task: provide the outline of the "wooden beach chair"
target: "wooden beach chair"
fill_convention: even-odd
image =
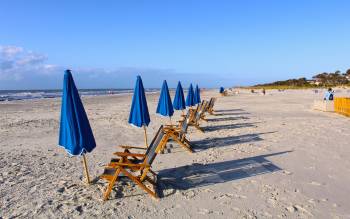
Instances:
[[[189,125],[190,117],[190,112],[189,110],[184,119],[180,121],[178,121],[178,126],[172,125],[168,125],[164,126],[164,130],[165,132],[168,137],[176,142],[181,146],[188,151],[192,153],[193,152],[192,147],[190,143],[186,137],[187,130]]]
[[[207,111],[210,115],[215,115],[214,112],[214,106],[216,99],[217,98],[212,97],[209,102],[207,108],[206,112]]]
[[[193,126],[198,130],[202,132],[204,132],[202,128],[200,127],[199,122],[203,116],[206,110],[208,102],[206,101],[202,101],[202,103],[198,105],[195,111],[194,110],[191,117],[190,115],[189,125],[192,126]]]
[[[227,96],[228,94],[226,89],[224,92],[220,93],[222,97],[223,96]]]
[[[201,120],[205,121],[206,123],[207,121],[206,117],[205,119],[205,114],[207,111],[209,102],[205,100],[203,100],[201,104],[201,106],[200,110],[197,114],[196,116],[197,116],[196,120],[199,122]]]
[[[207,105],[203,106],[203,108],[202,112],[200,116],[200,119],[206,122],[208,122],[208,119],[207,121],[205,113],[208,113],[208,109],[210,102],[204,100],[203,99],[202,104],[206,104]]]
[[[115,184],[119,177],[127,177],[134,182],[145,191],[158,200],[158,196],[155,189],[156,185],[156,173],[151,170],[151,166],[154,160],[157,155],[164,147],[168,140],[168,135],[166,135],[163,129],[163,126],[161,126],[147,149],[145,153],[134,153],[130,152],[130,149],[146,149],[142,147],[126,146],[123,145],[119,147],[125,148],[124,152],[115,152],[114,154],[118,158],[113,158],[109,164],[105,168],[104,173],[99,177],[109,182],[103,196],[103,200],[107,200]],[[153,191],[147,186],[145,185],[145,181],[149,182],[153,187]],[[151,173],[154,179],[153,179],[147,174]]]

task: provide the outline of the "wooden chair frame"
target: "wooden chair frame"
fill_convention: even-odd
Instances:
[[[164,128],[165,133],[167,134],[169,138],[173,139],[175,141],[181,146],[188,151],[192,153],[193,152],[192,147],[189,141],[186,137],[187,130],[189,125],[190,117],[190,113],[188,113],[185,118],[181,121],[178,121],[178,126],[170,125],[166,125]]]
[[[108,185],[103,195],[103,200],[106,201],[109,197],[112,190],[121,173],[123,174],[135,183],[142,189],[156,199],[159,198],[156,192],[156,181],[147,175],[148,173],[152,174],[155,179],[157,174],[151,170],[151,166],[155,158],[159,152],[163,149],[167,142],[169,137],[164,133],[163,126],[161,126],[146,152],[142,154],[140,153],[131,153],[129,149],[146,149],[141,147],[129,146],[121,145],[120,147],[125,148],[124,152],[116,152],[113,154],[119,157],[112,160],[105,168],[105,173],[100,176],[100,178],[109,181]],[[144,184],[144,181],[148,181],[154,188],[152,190]],[[156,141],[161,133],[161,138],[156,145]],[[115,172],[109,175],[107,172]]]
[[[192,126],[196,127],[195,128],[203,133],[204,133],[204,131],[199,125],[199,121],[203,116],[206,110],[208,102],[206,101],[202,101],[202,103],[197,106],[196,110],[193,110],[192,115],[190,117],[189,125]]]
[[[214,106],[216,99],[217,98],[212,97],[209,102],[208,105],[207,110],[206,111],[211,115],[215,115],[214,112]]]

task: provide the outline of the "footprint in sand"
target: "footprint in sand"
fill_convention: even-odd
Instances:
[[[277,202],[278,201],[274,198],[269,198],[267,201],[267,203],[271,204],[272,206],[276,206]]]
[[[237,198],[242,199],[246,199],[247,197],[243,195],[239,195],[235,194],[234,196]]]
[[[309,184],[316,186],[318,186],[325,185],[325,184],[314,181],[313,181],[310,183]]]
[[[183,197],[184,195],[186,199],[190,199],[196,196],[196,193],[193,191],[187,191],[189,192],[185,192],[181,193],[183,194]]]
[[[284,169],[283,174],[288,175],[294,174],[293,173],[286,170],[285,171]]]
[[[204,189],[205,192],[210,193],[215,192],[213,190],[209,189]]]
[[[205,215],[210,214],[214,213],[213,212],[212,210],[206,209],[200,208],[202,209],[199,209],[198,213],[201,214]]]
[[[313,217],[313,214],[303,207],[304,206],[299,205],[295,204],[297,205],[291,205],[293,206],[286,207],[286,210],[291,213],[295,213],[298,212],[306,214],[309,216]]]
[[[316,201],[313,199],[309,199],[308,202],[314,205],[315,205]]]

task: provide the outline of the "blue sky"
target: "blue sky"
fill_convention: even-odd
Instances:
[[[70,1],[0,0],[0,89],[61,88],[64,68],[72,69],[76,82],[80,88],[133,88],[136,74],[141,74],[146,87],[160,87],[163,79],[167,79],[170,87],[176,87],[176,81],[181,80],[185,87],[191,82],[207,87],[245,85],[304,76],[309,77],[319,72],[340,70],[345,72],[350,66],[349,58],[350,44],[349,13],[350,1],[294,0],[235,0],[225,1],[215,0],[133,1]]]

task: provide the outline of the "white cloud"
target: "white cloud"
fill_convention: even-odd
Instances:
[[[152,88],[156,88],[161,86],[163,80],[166,79],[170,87],[175,87],[179,79],[183,84],[186,88],[190,83],[199,83],[203,86],[212,86],[216,83],[221,83],[218,75],[213,82],[213,76],[206,74],[180,73],[172,69],[122,67],[115,69],[109,70],[102,68],[69,67],[72,71],[76,82],[79,88],[133,88],[137,74],[142,76],[145,87]],[[25,48],[14,46],[0,46],[0,89],[39,89],[60,88],[62,85],[63,74],[67,66],[62,66],[49,63],[46,55],[24,49]]]
[[[31,52],[23,54],[23,56],[17,59],[16,64],[20,66],[31,66],[43,64],[47,59],[47,57],[45,55],[33,53],[34,52]]]
[[[1,56],[3,56],[5,58],[9,58],[9,59],[15,56],[23,51],[23,48],[22,47],[12,46],[1,46],[0,44],[0,52]]]
[[[0,46],[0,80],[12,80],[16,81],[20,80],[24,78],[25,74],[34,74],[42,72],[47,73],[50,71],[55,70],[52,66],[44,63],[47,61],[47,56],[45,55],[26,50],[21,47],[14,46],[10,46],[6,45],[7,46]]]

